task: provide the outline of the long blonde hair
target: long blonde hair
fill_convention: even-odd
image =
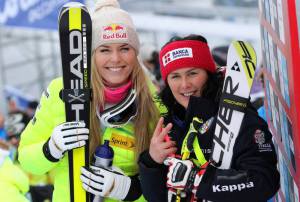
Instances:
[[[145,74],[137,58],[136,59],[136,63],[131,74],[131,80],[135,89],[137,93],[137,115],[133,121],[134,123],[134,130],[136,147],[135,156],[137,157],[143,151],[149,147],[150,141],[156,124],[158,120],[159,114],[157,107],[155,106],[153,96],[150,91],[148,84],[148,79]],[[90,121],[90,147],[90,160],[96,148],[101,142],[101,138],[103,134],[103,131],[101,131],[100,123],[98,118],[96,114],[96,107],[98,106],[103,107],[105,102],[104,97],[104,86],[103,81],[96,67],[95,62],[95,57],[93,53],[91,67],[92,71],[91,78],[91,83],[93,96],[91,108]]]

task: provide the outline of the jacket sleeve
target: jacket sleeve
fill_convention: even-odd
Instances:
[[[39,175],[45,173],[53,168],[57,163],[50,162],[44,155],[43,150],[43,145],[48,139],[51,135],[53,130],[56,125],[55,122],[64,122],[64,116],[57,116],[58,112],[62,112],[61,107],[63,108],[63,104],[59,97],[59,92],[63,83],[60,79],[56,79],[51,82],[46,91],[43,92],[38,109],[36,111],[35,115],[29,123],[21,135],[20,144],[18,150],[18,159],[23,169],[30,173]]]
[[[166,202],[167,200],[167,189],[166,184],[167,180],[166,177],[167,173],[167,169],[166,166],[157,163],[153,161],[150,155],[148,150],[147,150],[140,154],[139,162],[140,176],[140,181],[144,197],[149,202]]]
[[[129,176],[131,180],[131,183],[130,188],[128,193],[124,199],[124,201],[134,201],[140,198],[142,194],[141,186],[140,184],[139,175],[137,174],[138,175],[130,176]]]
[[[30,201],[26,199],[25,195],[29,190],[29,180],[27,175],[16,165],[7,157],[3,164],[0,167],[0,191],[1,201],[13,201],[24,202],[28,202]]]
[[[263,120],[259,118],[253,117],[258,121],[255,125],[244,124],[234,146],[233,159],[231,169],[225,170],[219,169],[212,166],[208,167],[204,175],[197,191],[196,196],[199,198],[215,201],[241,201],[266,201],[272,197],[276,193],[279,188],[279,174],[276,167],[277,159],[272,140],[272,136]],[[248,122],[249,118],[243,120]]]

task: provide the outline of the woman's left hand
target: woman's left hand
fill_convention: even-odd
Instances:
[[[81,173],[80,180],[81,178],[83,188],[88,192],[93,194],[97,196],[113,198],[119,200],[123,200],[127,195],[130,188],[131,182],[131,181],[130,177],[126,176],[119,172],[117,170],[121,170],[114,167],[111,169],[107,169],[99,167],[94,166],[90,166],[90,168],[81,167]]]
[[[169,166],[169,170],[167,176],[167,187],[168,187],[179,190],[183,190],[187,192],[192,192],[196,194],[199,185],[205,172],[207,167],[209,164],[209,162],[204,163],[201,167],[197,167],[191,160],[182,160],[172,157],[168,157],[164,162],[165,165]]]
[[[176,142],[171,140],[169,141],[165,141],[165,138],[168,134],[172,127],[172,124],[170,123],[165,127],[163,127],[163,123],[164,119],[160,118],[158,122],[152,138],[150,143],[149,152],[150,155],[152,159],[156,162],[160,164],[162,164],[165,159],[169,156],[175,153],[177,149],[175,146]]]

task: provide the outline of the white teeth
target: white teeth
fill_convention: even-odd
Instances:
[[[192,93],[183,93],[183,95],[188,97],[192,95],[194,93],[190,92]]]
[[[120,71],[122,68],[118,67],[111,67],[108,69],[114,72]]]

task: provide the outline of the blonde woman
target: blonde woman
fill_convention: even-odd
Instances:
[[[87,191],[97,196],[106,197],[104,201],[144,201],[142,194],[138,175],[137,156],[148,147],[153,131],[153,125],[157,122],[158,112],[152,98],[152,91],[153,87],[146,77],[137,58],[139,50],[139,40],[130,16],[124,11],[120,9],[117,0],[102,0],[97,3],[95,11],[92,16],[93,27],[92,56],[92,83],[93,97],[91,111],[91,125],[90,130],[86,128],[85,124],[80,122],[65,122],[64,104],[58,95],[62,88],[62,78],[53,80],[41,98],[40,106],[33,119],[29,124],[22,135],[19,150],[19,160],[23,168],[33,173],[40,174],[53,170],[55,172],[53,201],[70,201],[69,195],[68,162],[67,151],[83,146],[89,138],[91,159],[96,147],[106,140],[110,140],[110,145],[114,151],[113,167],[119,172],[97,168],[97,172],[88,168],[81,168],[82,187]],[[115,109],[120,109],[118,116],[113,116],[109,113]],[[119,103],[128,103],[124,106]]]

